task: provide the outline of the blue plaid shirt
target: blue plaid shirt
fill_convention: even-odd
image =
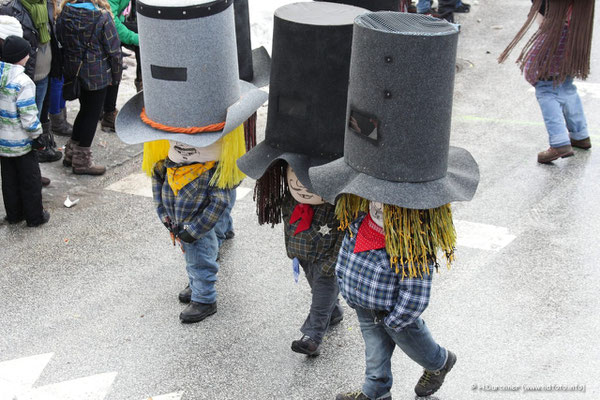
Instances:
[[[351,307],[361,307],[366,309],[389,312],[383,321],[390,328],[399,331],[416,320],[428,306],[432,281],[433,265],[430,265],[430,274],[423,274],[423,278],[403,278],[390,267],[390,259],[385,249],[367,251],[355,254],[354,250],[358,230],[364,218],[364,214],[350,225],[351,235],[347,233],[342,243],[336,266],[336,274],[340,291],[344,298]]]
[[[167,158],[155,164],[152,179],[152,185],[154,202],[161,222],[169,222],[174,226],[182,227],[192,236],[197,239],[211,230],[215,225],[230,202],[230,189],[222,189],[208,185],[216,169],[217,165],[180,189],[177,196],[173,192],[166,179],[167,168],[172,168],[182,165],[175,163]]]

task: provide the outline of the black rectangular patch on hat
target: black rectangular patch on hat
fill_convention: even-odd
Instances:
[[[378,138],[378,128],[379,122],[376,118],[354,110],[351,110],[349,121],[348,125],[349,129],[361,136],[374,142],[377,142]]]
[[[187,68],[171,67],[163,67],[155,65],[151,65],[151,74],[153,78],[158,80],[175,81],[179,81],[183,82],[187,81]]]
[[[278,112],[283,114],[298,118],[305,118],[307,114],[307,104],[300,100],[289,97],[279,96],[278,99]]]

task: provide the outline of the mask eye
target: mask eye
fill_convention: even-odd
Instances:
[[[187,81],[187,68],[169,67],[163,67],[155,65],[151,65],[151,74],[153,78],[158,80],[175,81],[179,81],[183,82]]]
[[[301,118],[306,118],[307,112],[307,105],[302,101],[290,97],[282,96],[278,96],[278,112],[292,117]]]
[[[376,142],[378,141],[378,128],[379,122],[376,118],[359,112],[352,109],[349,118],[348,128],[357,134],[364,137],[369,140]]]

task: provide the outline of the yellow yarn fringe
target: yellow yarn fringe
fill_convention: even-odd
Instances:
[[[237,166],[237,159],[244,155],[246,151],[244,128],[243,124],[226,135],[221,140],[223,140],[220,158],[215,173],[211,179],[210,184],[222,189],[231,189],[240,183],[246,176]],[[142,165],[142,170],[151,177],[155,163],[167,157],[170,145],[167,139],[144,143],[144,149]]]
[[[452,218],[451,205],[447,204],[437,208],[421,210],[406,208],[384,204],[384,230],[386,242],[386,251],[390,257],[390,265],[396,273],[408,278],[423,277],[422,273],[429,274],[429,264],[433,262],[437,264],[437,254],[440,250],[444,252],[448,268],[454,260],[454,250],[456,243],[456,234]],[[336,206],[336,213],[340,223],[340,229],[347,229],[350,223],[357,217],[359,212],[368,212],[368,200],[355,195],[345,194],[338,199]]]

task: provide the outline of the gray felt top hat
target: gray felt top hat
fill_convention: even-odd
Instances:
[[[286,5],[275,10],[274,21],[272,59],[269,95],[269,104],[265,140],[237,161],[239,168],[249,176],[256,179],[260,178],[274,161],[281,159],[287,161],[295,171],[302,184],[310,190],[311,186],[308,174],[309,167],[326,163],[339,157],[343,154],[345,116],[353,25],[354,18],[368,11],[361,8],[339,4],[306,2]]]
[[[218,0],[214,1],[198,0],[137,0],[137,11],[144,89],[128,101],[117,116],[116,131],[122,141],[132,144],[164,139],[177,141],[197,147],[206,147],[242,124],[266,101],[268,95],[251,84],[239,79],[233,0]],[[224,127],[220,131],[195,134],[171,133],[156,129],[143,122],[139,116],[144,107],[149,119],[162,125],[179,128],[198,127],[224,123]]]
[[[251,45],[251,34],[249,14],[248,0],[234,0],[234,5],[235,25],[237,46],[239,73],[240,79],[247,81],[258,87],[266,86],[269,82],[270,66],[270,57],[266,49],[262,47],[252,50]]]
[[[360,7],[367,9],[371,11],[380,11],[384,10],[391,11],[400,11],[400,0],[314,0],[317,1],[325,1],[350,5]]]
[[[354,194],[370,200],[412,209],[430,209],[458,200],[471,200],[479,181],[478,165],[467,150],[449,146],[458,28],[453,24],[424,15],[389,12],[374,12],[359,17],[355,20],[350,72],[344,157],[325,165],[313,168],[309,172],[315,193],[333,203],[338,195],[345,193]],[[425,113],[431,104],[435,103],[436,113]]]

